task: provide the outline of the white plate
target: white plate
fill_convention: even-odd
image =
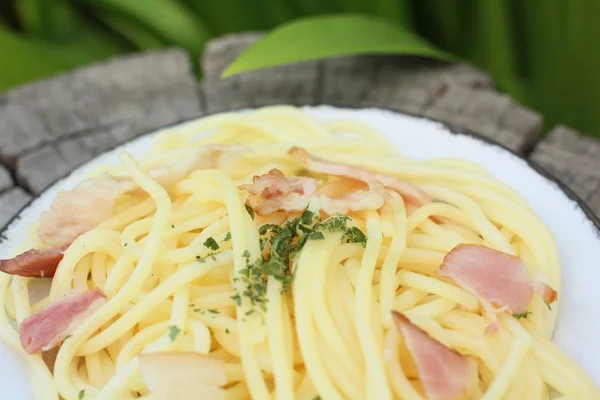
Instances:
[[[449,129],[445,124],[381,109],[345,109],[326,106],[305,108],[320,119],[348,118],[364,122],[378,129],[391,139],[406,155],[416,158],[447,157],[459,157],[473,161],[487,169],[497,178],[513,187],[529,202],[537,214],[547,225],[556,239],[563,268],[562,277],[561,303],[554,340],[592,376],[600,386],[600,303],[597,286],[600,281],[600,271],[597,267],[600,259],[600,221],[587,207],[562,185],[542,171],[508,150],[472,134]],[[17,246],[25,239],[24,229],[39,217],[40,212],[47,208],[59,190],[74,187],[90,169],[99,165],[117,161],[117,153],[124,150],[139,156],[147,151],[154,134],[148,134],[109,151],[74,171],[67,177],[57,182],[22,210],[3,232],[5,240],[0,246],[0,258],[11,257]],[[4,343],[0,342],[0,386],[3,398],[18,399],[28,399],[32,397],[29,380],[24,363]],[[180,129],[184,124],[171,129]]]

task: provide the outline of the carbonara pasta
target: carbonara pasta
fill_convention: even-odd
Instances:
[[[600,396],[592,379],[551,341],[560,290],[560,264],[552,235],[520,195],[476,165],[461,159],[412,160],[403,156],[378,131],[357,122],[345,120],[319,121],[294,107],[274,106],[248,112],[208,116],[176,131],[163,131],[154,139],[152,151],[136,160],[125,152],[118,163],[98,170],[74,189],[60,193],[35,227],[35,233],[14,258],[0,261],[0,337],[21,355],[29,367],[36,399],[333,399],[594,399]],[[30,302],[30,290],[44,278],[52,278],[48,296]]]

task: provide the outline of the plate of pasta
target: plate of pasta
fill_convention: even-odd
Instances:
[[[56,183],[28,205],[3,231],[0,249],[0,384],[4,399],[182,399],[405,399],[409,400],[508,399],[600,399],[600,296],[595,292],[600,273],[595,267],[600,257],[599,221],[591,211],[557,181],[501,146],[469,134],[453,132],[442,123],[381,109],[274,106],[212,115],[140,137],[106,152]]]

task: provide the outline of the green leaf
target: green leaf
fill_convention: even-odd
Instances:
[[[20,36],[0,27],[0,64],[2,68],[0,75],[0,90],[59,73],[70,69],[82,63],[91,61],[78,51],[33,39]]]
[[[222,77],[228,77],[242,72],[299,62],[335,56],[362,54],[396,54],[424,56],[450,60],[455,57],[434,47],[408,30],[382,19],[364,15],[342,15],[311,17],[302,19],[280,26],[260,40],[239,56],[223,73]]]
[[[87,15],[80,5],[68,0],[20,0],[17,4],[17,10],[26,32],[45,41],[76,48],[81,52],[89,55],[90,61],[98,60],[134,49],[96,20]]]
[[[256,0],[182,0],[183,3],[187,4],[212,32],[218,35],[234,32],[265,30],[270,28],[266,20],[266,10],[259,5]],[[281,2],[281,0],[276,1]]]
[[[180,3],[169,0],[145,0],[141,1],[123,0],[81,0],[101,10],[117,13],[141,25],[169,43],[181,46],[186,48],[196,55],[200,53],[204,44],[209,37],[208,29],[191,13],[189,9]]]
[[[163,48],[167,43],[145,27],[118,13],[103,11],[99,11],[97,16],[116,32],[120,34],[137,48],[142,50]]]

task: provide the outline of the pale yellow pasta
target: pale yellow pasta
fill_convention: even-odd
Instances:
[[[478,381],[467,399],[547,400],[554,391],[566,399],[599,399],[600,395],[592,379],[550,340],[556,317],[557,304],[550,309],[536,295],[528,306],[529,318],[517,319],[505,312],[498,315],[499,333],[489,334],[490,320],[476,295],[437,274],[446,254],[460,244],[478,244],[521,257],[530,275],[560,290],[560,265],[553,236],[520,195],[479,166],[465,160],[444,158],[417,161],[402,155],[386,137],[368,125],[349,120],[320,121],[300,109],[289,106],[276,106],[243,113],[224,113],[161,132],[155,138],[150,152],[136,160],[122,153],[121,163],[100,168],[89,176],[105,173],[134,182],[138,189],[117,199],[112,215],[74,241],[66,251],[46,297],[31,300],[29,295],[34,279],[0,274],[0,336],[29,366],[35,399],[157,399],[140,373],[140,354],[159,352],[194,352],[223,362],[227,384],[223,387],[226,399],[383,399],[426,400],[424,385],[404,339],[395,326],[391,311],[401,312],[433,339],[477,361]],[[393,192],[388,192],[383,207],[349,213],[348,225],[367,235],[364,243],[342,243],[342,231],[323,229],[321,238],[308,239],[301,250],[292,256],[287,277],[254,273],[273,245],[259,229],[268,224],[282,226],[302,213],[255,215],[247,210],[248,193],[238,187],[275,167],[287,175],[304,176],[311,173],[286,153],[294,145],[332,162],[344,163],[401,179],[417,186],[436,201],[417,207]],[[39,355],[27,355],[19,343],[19,323],[73,291],[99,288],[107,297],[107,302],[76,326],[69,338],[61,343],[52,373]],[[208,145],[247,145],[247,151],[218,168],[189,170],[165,188],[150,171],[200,153]],[[21,247],[35,249],[42,245],[36,236]],[[331,183],[332,177],[315,173],[315,178]],[[318,200],[308,206],[319,216]]]

